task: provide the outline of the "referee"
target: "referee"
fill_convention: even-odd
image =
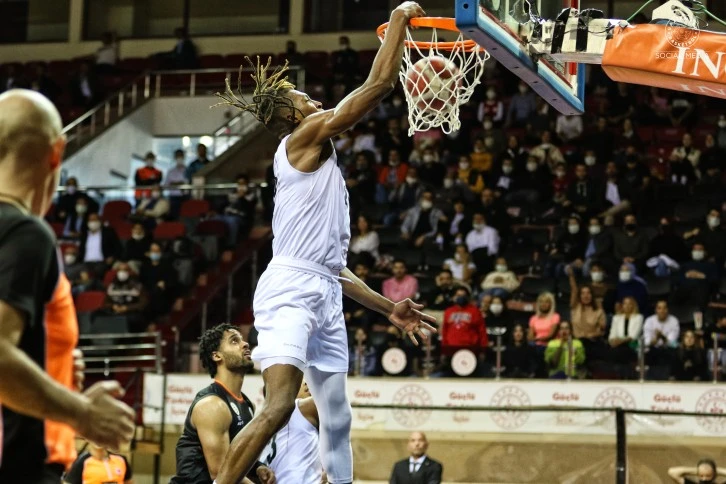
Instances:
[[[2,405],[3,435],[0,469],[0,483],[58,483],[58,476],[47,469],[43,419],[66,423],[93,442],[115,448],[133,437],[133,410],[115,398],[123,394],[118,382],[101,382],[82,394],[73,392],[52,380],[45,372],[45,346],[44,305],[51,300],[60,272],[54,236],[40,217],[47,212],[58,183],[59,169],[65,145],[60,116],[50,101],[36,92],[27,90],[11,90],[0,95],[0,376],[0,401]]]

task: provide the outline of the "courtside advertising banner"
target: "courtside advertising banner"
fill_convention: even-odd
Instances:
[[[602,61],[603,71],[615,81],[652,86],[726,99],[726,35],[707,31],[685,28],[674,25],[643,24],[616,28],[613,33],[613,38],[607,41]]]
[[[555,381],[440,379],[429,380],[406,378],[349,378],[347,388],[353,408],[353,428],[357,430],[413,430],[449,432],[512,432],[525,434],[572,433],[595,435],[615,435],[615,415],[611,408],[692,412],[707,414],[726,414],[726,386],[703,383],[673,384],[666,382],[645,383],[617,381]],[[677,435],[722,438],[726,433],[726,417],[690,417],[630,414],[628,418],[628,433],[634,435]],[[183,425],[187,411],[196,393],[212,382],[207,375],[169,374],[166,383],[165,424]],[[161,412],[153,408],[161,408],[163,392],[163,376],[147,374],[144,386],[144,424],[160,424]],[[472,406],[483,407],[602,407],[603,411],[531,411],[527,410],[471,411],[465,409]],[[263,402],[261,376],[255,375],[244,378],[244,392],[259,410]],[[405,408],[383,410],[358,407],[361,405],[397,405]],[[425,407],[451,407],[451,410],[435,410]]]

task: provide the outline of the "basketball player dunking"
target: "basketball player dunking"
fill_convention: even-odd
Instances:
[[[294,88],[283,75],[286,68],[278,68],[268,76],[267,67],[258,63],[252,104],[236,97],[229,86],[221,97],[227,102],[251,113],[282,141],[273,159],[276,188],[273,222],[273,258],[260,280],[254,298],[255,325],[260,335],[252,358],[260,362],[267,393],[264,407],[234,439],[216,479],[217,484],[232,484],[247,473],[273,435],[287,422],[295,407],[295,399],[304,375],[318,408],[320,421],[320,448],[323,465],[332,484],[351,483],[353,478],[350,432],[352,414],[346,393],[346,375],[348,368],[347,336],[342,310],[342,293],[384,316],[416,342],[415,334],[425,339],[424,330],[435,331],[426,321],[435,322],[434,318],[418,311],[423,307],[407,299],[396,304],[372,290],[345,267],[350,234],[348,197],[331,138],[351,128],[393,90],[401,64],[406,27],[410,19],[424,15],[420,5],[406,1],[393,11],[388,32],[365,83],[349,95],[333,110],[322,110],[320,103]]]

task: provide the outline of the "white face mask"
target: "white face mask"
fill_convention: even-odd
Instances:
[[[434,161],[434,156],[430,154],[425,154],[422,158],[424,163],[430,163]]]
[[[397,108],[401,106],[402,104],[402,100],[399,98],[394,98],[392,101],[392,105]]]
[[[411,185],[415,184],[417,182],[417,178],[409,176],[406,177],[406,182]]]
[[[99,230],[101,226],[101,222],[99,221],[90,221],[89,223],[88,221],[88,226],[89,230],[94,231],[95,231]]]
[[[504,165],[502,168],[503,173],[509,175],[507,174],[511,174],[513,170],[513,167],[510,165]]]
[[[422,200],[420,204],[422,209],[424,210],[428,210],[432,208],[433,205],[431,201],[427,200]]]
[[[492,122],[487,120],[488,121],[484,121],[483,126],[485,130],[491,130],[493,126],[493,124]]]
[[[591,272],[591,275],[592,281],[597,283],[602,282],[604,276],[602,272]]]
[[[482,231],[485,226],[485,224],[480,223],[476,223],[472,225],[473,229],[477,231]]]
[[[589,166],[594,166],[596,162],[596,157],[591,155],[587,155],[589,156],[585,156],[584,160],[586,165]]]
[[[501,264],[497,264],[495,268],[496,268],[496,271],[502,273],[507,271],[507,265]]]
[[[619,274],[619,280],[622,282],[628,282],[631,278],[631,272],[627,271],[621,271]]]
[[[454,182],[453,180],[449,178],[445,178],[443,182],[443,186],[448,189],[454,186]]]
[[[575,224],[572,224],[568,225],[568,232],[571,234],[577,234],[579,231],[579,225]]]
[[[709,216],[707,220],[709,227],[714,228],[718,227],[720,224],[720,218],[718,217],[713,216]]]
[[[117,273],[117,277],[119,281],[124,282],[128,280],[129,278],[129,273],[126,271],[118,271]]]
[[[184,165],[185,167],[185,162],[184,158],[177,158],[176,161],[177,166],[183,167]]]
[[[72,265],[76,263],[77,258],[75,254],[65,254],[64,257],[64,261],[66,265]]]
[[[77,187],[75,186],[67,186],[66,189],[66,193],[69,194],[73,195],[72,194],[76,193],[77,189]]]
[[[496,303],[490,305],[490,310],[492,314],[497,315],[501,314],[503,310],[503,305],[501,304],[496,304]]]
[[[705,255],[704,251],[699,250],[695,250],[693,251],[692,252],[692,256],[693,260],[698,261],[703,260]]]
[[[526,94],[528,90],[529,89],[525,86],[519,86],[519,92],[522,94]]]
[[[527,170],[530,172],[534,172],[537,170],[538,166],[537,162],[528,162],[526,165]]]
[[[77,204],[75,207],[75,209],[77,214],[85,214],[87,211],[87,206],[82,204]]]
[[[132,236],[133,239],[138,241],[143,239],[144,238],[144,234],[142,233],[133,233]]]
[[[468,170],[470,165],[469,162],[459,162],[459,168],[462,170]]]
[[[486,92],[486,96],[488,100],[494,100],[496,97],[496,92],[493,90],[489,90]]]
[[[487,148],[491,148],[494,144],[494,139],[490,137],[488,137],[484,139],[484,143]]]
[[[591,235],[596,235],[600,233],[601,231],[601,227],[598,225],[593,225],[595,226],[590,226],[588,230]]]
[[[559,178],[564,178],[566,176],[566,172],[561,170],[557,170],[559,171],[556,171],[556,177]]]
[[[718,123],[719,128],[726,128],[726,120],[719,120]]]

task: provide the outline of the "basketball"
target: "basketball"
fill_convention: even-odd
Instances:
[[[458,67],[451,61],[442,56],[434,55],[419,60],[407,70],[405,87],[413,102],[421,111],[439,111],[455,99],[457,91],[461,84]]]

